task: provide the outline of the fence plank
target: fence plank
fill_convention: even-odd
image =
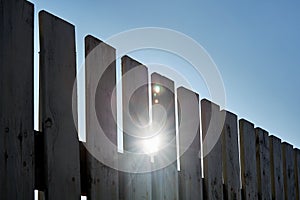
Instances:
[[[149,121],[149,104],[148,81],[148,71],[147,67],[140,63],[125,55],[122,59],[122,70],[123,110],[123,126],[124,134],[123,138],[124,144],[124,149],[133,152],[143,153],[143,149],[141,147],[141,138],[144,138],[148,136],[143,128],[148,125]]]
[[[285,199],[287,200],[292,199],[296,199],[296,189],[295,176],[294,163],[294,159],[293,146],[285,142],[282,143],[282,144],[283,172],[284,181]]]
[[[272,199],[274,199],[279,200],[284,199],[284,192],[283,165],[282,158],[281,141],[280,139],[272,135],[269,137],[270,149],[270,155],[271,179],[271,183]]]
[[[114,116],[116,116],[116,95],[114,90],[116,83],[116,67],[115,60],[116,58],[115,49],[92,36],[87,36],[85,39],[86,73],[86,135],[87,133],[86,144],[88,146],[87,159],[87,172],[88,176],[87,197],[89,200],[108,199],[118,199],[118,172],[115,170],[105,165],[108,162],[116,167],[117,159],[117,128]],[[113,149],[108,151],[105,146],[104,139],[108,139],[108,143],[112,145]],[[97,153],[103,154],[103,164],[98,160]],[[105,136],[104,138],[100,135],[100,130],[97,125],[98,123],[101,127]],[[99,152],[92,152],[99,150]],[[99,76],[103,73],[101,77]]]
[[[219,106],[205,99],[201,100],[201,110],[202,132],[202,140],[206,142],[203,145],[203,151],[208,153],[204,156],[203,160],[204,168],[204,195],[205,195],[204,199],[223,199],[223,194],[222,171],[222,148],[221,137],[219,137],[219,133],[215,132],[218,131],[214,129],[215,123],[219,123],[220,111]],[[205,137],[211,137],[216,141],[209,141],[205,140]],[[209,145],[213,145],[215,143],[212,149],[209,151]],[[213,132],[209,132],[210,135],[207,134],[210,129]]]
[[[45,174],[44,155],[44,135],[43,133],[38,131],[34,131],[35,133],[34,139],[35,147],[34,145],[35,153],[35,189],[40,191],[44,191],[46,187],[45,184]]]
[[[296,188],[296,199],[300,200],[300,193],[299,195],[300,191],[300,150],[296,148],[294,150],[294,156],[295,168],[295,172]]]
[[[258,198],[264,200],[265,200],[271,199],[271,182],[270,161],[270,150],[268,132],[260,128],[256,128],[255,130],[256,140],[256,150],[257,170],[258,190]]]
[[[40,104],[42,111],[42,130],[45,140],[46,176],[46,199],[80,199],[80,173],[79,144],[78,137],[74,122],[72,111],[72,99],[73,85],[75,80],[76,72],[75,39],[75,30],[74,26],[63,20],[44,11],[39,12],[40,42],[40,70],[41,90],[42,100]]]
[[[127,56],[123,56],[122,59],[122,79],[123,123],[123,132],[124,130],[123,138],[124,150],[133,153],[142,153],[136,158],[135,157],[127,161],[131,163],[127,166],[135,166],[146,167],[150,170],[151,165],[149,156],[144,154],[142,139],[150,136],[147,133],[147,126],[149,122],[149,110],[148,75],[148,71],[147,67]],[[121,199],[128,199],[132,200],[139,199],[151,199],[151,173],[135,173],[136,169],[132,169],[133,173],[127,173],[125,172],[119,173],[120,179],[120,195]],[[144,162],[142,164],[138,162]]]
[[[191,200],[193,199],[202,200],[203,198],[202,178],[201,161],[199,156],[201,151],[200,138],[199,98],[199,96],[193,92],[185,88],[181,87],[177,89],[178,110],[179,132],[179,145],[180,161],[179,184],[179,199]]]
[[[253,124],[243,119],[241,119],[240,121],[239,119],[240,137],[241,169],[242,182],[242,186],[243,192],[242,191],[243,199],[247,200],[254,199],[258,199],[257,184],[256,158],[255,133]]]
[[[230,112],[226,111],[222,111],[225,117],[225,121],[222,134],[222,153],[223,165],[224,191],[224,199],[238,200],[241,199],[241,195],[240,188],[241,185],[240,180],[240,171],[239,156],[238,135],[237,116]]]
[[[24,199],[29,200],[33,199],[34,193],[34,142],[33,119],[33,32],[34,10],[33,4],[26,1],[12,0],[0,0],[0,80],[0,91],[1,95],[0,100],[0,199],[7,200],[5,199],[15,200]]]
[[[154,128],[158,128],[158,131],[156,133],[160,138],[160,149],[157,154],[154,158],[153,166],[165,166],[164,168],[152,172],[152,199],[178,199],[178,174],[177,170],[176,153],[176,143],[175,120],[175,106],[174,85],[173,81],[156,73],[151,74],[152,90],[152,101],[153,105],[152,110],[153,118],[152,123]],[[164,121],[163,115],[168,119]],[[160,109],[163,108],[165,112]]]
[[[82,196],[86,196],[87,194],[88,177],[87,174],[87,155],[88,153],[84,142],[79,142],[80,150],[80,171],[81,189],[81,194]]]

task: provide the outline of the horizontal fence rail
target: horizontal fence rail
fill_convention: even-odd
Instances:
[[[147,66],[125,55],[121,59],[123,80],[122,84],[123,152],[118,152],[117,109],[116,49],[91,35],[86,36],[85,40],[86,142],[79,141],[77,131],[78,116],[77,108],[76,55],[75,26],[45,11],[39,12],[39,41],[40,49],[39,60],[40,106],[39,110],[40,130],[34,132],[33,125],[34,118],[33,111],[33,71],[34,5],[24,0],[0,0],[0,93],[0,200],[34,200],[34,189],[39,191],[39,199],[53,200],[78,199],[83,195],[89,200],[109,199],[186,200],[203,199],[216,200],[229,199],[237,200],[268,199],[289,200],[300,199],[300,150],[272,135],[248,121],[226,110],[220,110],[220,106],[206,99],[201,99],[200,95],[186,88],[176,86],[176,82],[157,72],[150,75]],[[221,125],[222,130],[216,129]]]

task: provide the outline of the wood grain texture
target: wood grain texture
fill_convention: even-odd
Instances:
[[[284,187],[283,168],[282,155],[281,144],[281,140],[275,136],[271,135],[270,137],[269,135],[270,153],[270,163],[271,171],[270,169],[271,175],[271,183],[272,199],[274,199],[279,200],[284,199],[285,194],[284,191]]]
[[[116,116],[116,94],[114,89],[116,84],[116,66],[115,62],[116,56],[114,48],[106,44],[94,37],[89,35],[85,38],[86,72],[86,138],[86,146],[88,150],[86,155],[87,165],[87,174],[88,178],[87,183],[87,199],[90,200],[107,199],[107,200],[119,198],[118,177],[118,171],[108,166],[117,167],[117,127],[114,115]],[[108,150],[106,145],[110,145],[111,149]],[[100,134],[101,131],[103,135]]]
[[[221,133],[218,133],[216,127],[219,122],[220,114],[220,107],[208,100],[204,99],[201,102],[201,111],[202,133],[202,140],[205,141],[205,137],[209,137],[208,132],[210,130],[209,134],[212,134],[215,141],[210,141],[203,145],[203,150],[210,148],[205,145],[214,144],[213,147],[203,159],[204,169],[204,199],[210,199],[212,200],[223,199],[223,194],[222,171],[222,142]]]
[[[271,170],[270,163],[270,148],[269,141],[268,132],[260,128],[256,128],[255,130],[256,138],[256,150],[257,170],[258,190],[258,198],[264,200],[272,199],[271,198],[271,175],[270,168]]]
[[[223,165],[224,191],[224,199],[239,200],[241,199],[241,194],[240,185],[241,187],[240,178],[240,173],[239,152],[238,139],[238,135],[237,116],[229,111],[222,111],[225,117],[225,121],[222,133],[222,157]]]
[[[143,143],[144,139],[149,137],[147,130],[147,126],[149,122],[149,101],[148,78],[148,71],[147,67],[135,60],[125,55],[122,59],[122,97],[123,111],[123,140],[124,150],[130,153],[140,153],[139,157],[133,157],[129,160],[126,161],[131,163],[127,166],[141,166],[136,169],[131,169],[131,173],[123,172],[119,173],[120,181],[120,195],[121,199],[137,200],[138,199],[151,199],[151,173],[139,173],[138,170],[145,170],[145,167],[150,170],[151,165],[150,158],[147,154],[144,154]]]
[[[240,139],[240,150],[241,167],[242,185],[243,193],[242,191],[243,199],[247,200],[258,199],[258,190],[257,186],[258,184],[257,180],[256,161],[256,151],[255,140],[256,140],[255,136],[254,125],[251,123],[243,119],[241,119],[240,121],[239,119]]]
[[[0,0],[0,91],[1,95],[0,102],[0,200],[32,200],[34,195],[34,142],[33,119],[33,34],[34,8],[33,4],[26,1],[14,0]]]
[[[156,85],[160,88],[159,94],[155,96],[153,90],[152,95],[152,105],[153,103],[152,112],[153,117],[152,124],[157,128],[155,134],[159,135],[160,141],[159,151],[156,154],[154,158],[154,162],[152,166],[161,166],[165,168],[163,168],[152,172],[152,199],[178,199],[178,175],[176,159],[176,143],[175,120],[175,106],[174,85],[173,81],[157,73],[154,73],[151,75],[152,91]],[[165,110],[165,120],[163,117],[162,110]],[[159,101],[154,101],[157,99]],[[157,167],[153,167],[154,169]]]
[[[287,200],[292,199],[296,199],[296,190],[295,171],[293,146],[285,142],[283,142],[282,145],[282,153],[283,169],[284,185],[284,189],[285,199]]]
[[[185,88],[181,87],[177,89],[178,110],[179,142],[180,163],[179,182],[179,199],[191,200],[195,199],[202,200],[203,198],[203,194],[202,175],[200,155],[201,155],[200,134],[199,95]]]
[[[80,167],[79,144],[78,137],[74,122],[72,108],[73,87],[76,75],[75,33],[75,29],[73,25],[45,11],[40,11],[39,16],[40,40],[40,77],[41,83],[40,87],[42,118],[42,131],[44,135],[45,147],[45,155],[46,187],[45,198],[49,200],[70,199],[80,199]]]

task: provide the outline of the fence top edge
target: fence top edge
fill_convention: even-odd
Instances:
[[[260,127],[255,127],[255,131],[258,132],[262,132],[268,134],[270,133],[266,130]]]
[[[270,135],[269,138],[274,140],[278,140],[281,144],[281,139],[278,137],[274,135]]]
[[[70,26],[75,29],[75,25],[74,25],[68,21],[51,13],[45,10],[40,10],[38,14],[39,18],[42,18],[43,16],[47,16],[52,18],[63,23],[65,23],[65,24]]]
[[[116,50],[114,47],[108,44],[102,40],[98,38],[97,37],[90,34],[87,34],[84,38],[85,44],[88,40],[92,40],[98,43],[100,43],[96,46],[101,45],[105,45],[105,46],[114,50]]]
[[[238,118],[237,114],[236,114],[231,111],[224,109],[222,109],[221,112],[226,114],[226,116],[229,115],[232,117],[236,118],[237,120]]]
[[[245,124],[249,124],[248,125],[253,127],[254,129],[254,123],[251,122],[246,119],[243,118],[239,119],[239,121],[240,125],[241,123]]]
[[[197,97],[198,99],[200,95],[196,92],[183,86],[181,86],[177,88],[177,92],[181,90],[185,91],[189,93],[195,94]]]
[[[211,104],[211,107],[217,107],[218,109],[219,110],[220,110],[220,106],[217,104],[213,102],[212,101],[205,98],[204,98],[202,99],[201,100],[201,105],[206,104]]]

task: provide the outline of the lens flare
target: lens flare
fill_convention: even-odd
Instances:
[[[142,144],[143,146],[142,145],[143,151],[147,154],[153,154],[157,152],[159,150],[160,140],[158,136],[154,137],[149,139],[143,140]]]
[[[159,94],[161,90],[160,86],[159,85],[155,85],[153,88],[153,91],[157,94]]]

